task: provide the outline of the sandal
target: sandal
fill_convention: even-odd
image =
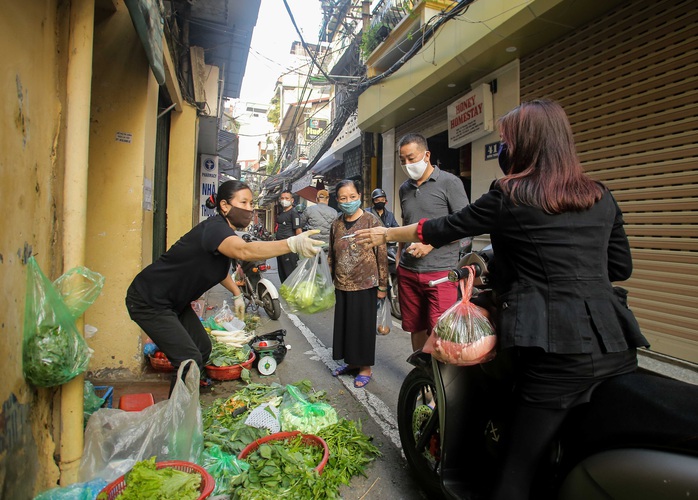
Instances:
[[[349,374],[351,374],[355,372],[358,372],[358,368],[353,367],[349,367],[349,366],[345,364],[340,366],[334,370],[333,369],[332,376],[336,377],[340,375]]]
[[[366,386],[371,380],[372,378],[372,374],[370,375],[362,375],[360,374],[355,377],[354,382],[354,387],[357,388],[362,388]]]

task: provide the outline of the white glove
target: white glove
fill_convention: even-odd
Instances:
[[[240,296],[234,297],[233,306],[234,304],[234,312],[236,317],[241,320],[244,320],[245,308],[245,303],[242,294]]]
[[[315,256],[320,250],[320,247],[325,244],[323,241],[311,239],[310,236],[320,233],[320,230],[315,229],[303,232],[301,234],[290,237],[286,240],[291,251],[307,258]]]

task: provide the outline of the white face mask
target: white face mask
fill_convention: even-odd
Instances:
[[[428,164],[425,160],[426,156],[425,152],[423,159],[415,163],[407,163],[403,165],[403,169],[410,178],[414,180],[419,180],[422,176],[427,168]]]
[[[293,201],[284,199],[279,201],[282,207],[287,208],[291,206]]]

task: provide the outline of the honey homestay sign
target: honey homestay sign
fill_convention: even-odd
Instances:
[[[449,148],[458,148],[492,132],[494,128],[492,95],[489,84],[481,84],[466,95],[462,96],[447,107],[448,130]]]

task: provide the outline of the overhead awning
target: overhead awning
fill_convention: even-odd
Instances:
[[[329,155],[324,158],[320,159],[311,170],[315,174],[322,174],[328,172],[341,164],[344,161],[340,159],[335,159],[333,155]]]
[[[311,172],[308,173],[293,183],[291,190],[293,194],[296,194],[309,201],[315,202],[317,197],[317,191],[322,188],[322,182],[314,179],[314,174]]]

